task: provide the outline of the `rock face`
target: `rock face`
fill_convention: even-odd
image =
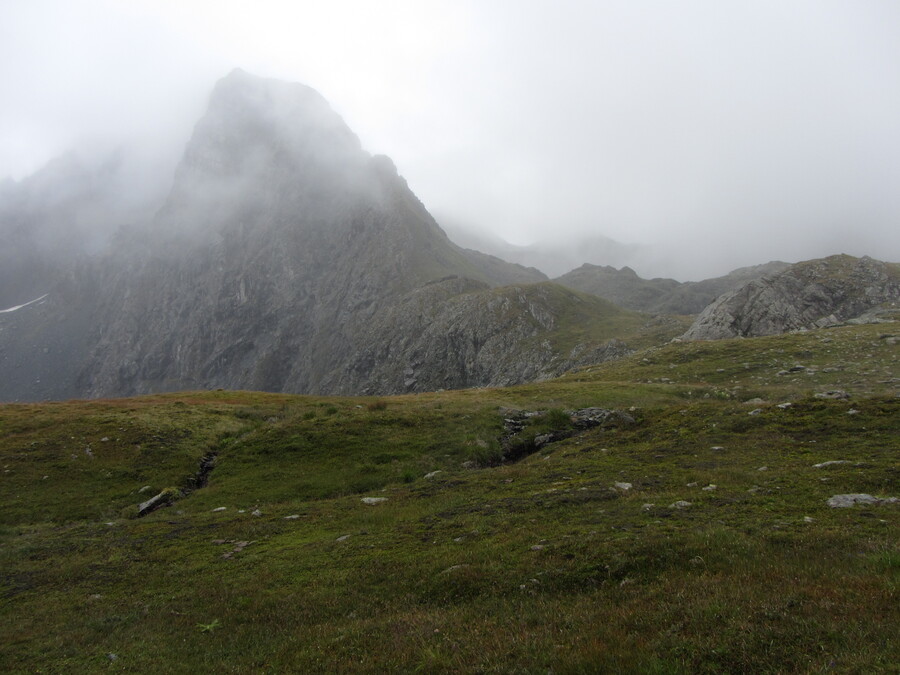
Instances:
[[[727,275],[697,282],[679,282],[673,279],[642,279],[629,267],[618,268],[585,264],[555,279],[558,283],[571,288],[596,295],[628,309],[657,313],[682,314],[696,314],[721,294],[739,287],[751,280],[782,271],[790,266],[786,263],[775,261],[766,264],[736,269]]]
[[[386,158],[370,156],[340,118],[314,89],[234,72],[215,85],[206,115],[199,121],[176,173],[171,192],[149,225],[120,232],[106,252],[64,275],[43,302],[0,316],[0,400],[114,396],[197,388],[221,388],[314,393],[387,393],[453,386],[511,383],[560,373],[567,365],[624,353],[628,348],[604,335],[575,340],[552,333],[571,326],[559,319],[586,308],[594,323],[602,321],[608,306],[591,306],[575,294],[542,286],[496,295],[491,286],[543,280],[541,273],[453,245]]]
[[[858,258],[843,254],[796,264],[781,273],[755,280],[718,298],[703,311],[682,338],[690,340],[698,340],[767,335],[834,325],[857,317],[878,307],[895,305],[900,299],[900,264],[881,262],[868,257]]]
[[[596,330],[590,338],[565,339],[572,327],[581,321],[602,317],[632,333],[645,319],[597,299],[581,296],[552,283],[491,289],[484,284],[461,278],[448,278],[427,285],[405,296],[396,304],[372,319],[365,327],[366,337],[328,387],[331,391],[374,393],[389,391],[428,391],[475,386],[500,386],[555,377],[574,367],[623,357],[631,351],[624,342]]]

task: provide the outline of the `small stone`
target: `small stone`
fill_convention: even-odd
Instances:
[[[815,398],[824,399],[838,400],[842,400],[849,399],[850,395],[846,392],[841,390],[829,390],[831,391],[822,392],[814,394]]]
[[[646,503],[642,505],[642,511],[650,511],[655,505],[656,504],[650,503]]]
[[[540,544],[536,544],[536,545],[531,546],[530,550],[533,551],[538,551],[542,550],[546,547],[545,546]]]
[[[140,493],[144,493],[152,489],[150,485],[146,485],[142,487],[136,492]]]
[[[214,539],[216,540],[212,540],[211,544],[212,543],[216,545],[221,545],[226,543],[226,540],[222,539]]]
[[[467,564],[457,564],[449,567],[442,571],[440,574],[447,574],[459,569],[463,569],[471,566]]]
[[[251,512],[252,517],[253,516],[257,516],[257,517],[262,515],[262,513],[259,509],[255,509],[255,510]]]
[[[348,534],[337,537],[335,540],[337,542],[342,542],[347,540],[353,535]]]
[[[768,470],[768,467],[766,466],[762,466],[758,468],[757,471],[763,472]]]
[[[692,503],[682,500],[680,500],[670,504],[669,508],[682,509],[692,506]]]
[[[107,657],[110,661],[115,661],[118,659],[118,655],[114,653],[109,653],[108,652]]]
[[[709,484],[708,486],[702,488],[702,490],[707,491],[713,491],[717,489],[717,485],[713,484]]]
[[[698,486],[698,482],[692,482],[685,485],[688,487],[696,487]]]
[[[365,497],[361,499],[362,503],[369,505],[376,505],[387,501],[387,497]]]
[[[138,505],[138,513],[142,516],[165,504],[170,503],[172,498],[171,494],[164,491],[146,501]]]
[[[100,439],[102,443],[103,442],[108,442],[110,439],[108,437],[104,437]]]
[[[615,482],[614,485],[617,488],[621,490],[626,491],[630,490],[633,486],[631,483],[625,482]]]
[[[849,415],[856,415],[860,413],[860,411],[856,409],[851,409],[847,411],[848,416]]]
[[[724,450],[724,447],[722,446],[712,446],[710,449],[714,451],[720,451]]]
[[[832,460],[812,465],[813,468],[822,468],[830,466],[846,464],[851,462],[848,460]]]
[[[786,409],[792,406],[792,403],[788,402],[783,402],[785,403],[777,404],[776,406],[777,408],[782,409]]]
[[[803,518],[803,522],[806,523],[810,523],[814,522],[814,519],[812,517],[806,516]]]
[[[287,516],[286,516],[282,519],[291,520],[296,520],[300,518],[300,514],[292,514]]]
[[[424,475],[424,479],[429,479],[433,478],[443,472],[440,470],[435,470]]]
[[[221,506],[223,507],[218,507],[213,509],[212,512],[221,512],[227,510],[227,507]]]
[[[762,409],[760,408],[756,408],[748,413],[749,415],[754,416],[758,415],[762,413]]]

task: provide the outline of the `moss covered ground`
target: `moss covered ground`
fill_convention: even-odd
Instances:
[[[475,389],[383,398],[328,398],[240,392],[191,392],[129,399],[0,406],[0,670],[7,672],[556,672],[739,673],[792,672],[900,673],[900,503],[829,509],[825,500],[841,492],[900,498],[900,413],[898,351],[891,324],[845,327],[777,337],[668,345],[542,383],[504,389]],[[564,410],[591,406],[628,411],[635,424],[593,429],[549,445],[516,463],[492,466],[511,410],[555,410],[525,431],[539,433]],[[184,496],[140,519],[136,505],[168,487]],[[216,460],[206,486],[187,491],[203,457]],[[816,397],[837,389],[849,398]]]

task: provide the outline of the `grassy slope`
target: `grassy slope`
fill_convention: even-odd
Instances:
[[[829,509],[826,498],[849,491],[899,497],[897,346],[880,337],[885,326],[860,326],[779,337],[672,345],[535,385],[376,399],[332,399],[237,392],[190,393],[124,400],[0,407],[0,670],[15,672],[211,672],[464,671],[509,672],[897,672],[900,656],[896,627],[900,622],[900,505]],[[595,430],[553,445],[515,465],[465,470],[460,464],[495,454],[502,424],[499,406],[535,409],[592,405],[633,409],[638,424],[620,430]],[[135,504],[167,486],[181,486],[210,449],[219,455],[208,486],[142,519],[129,518]],[[811,395],[837,386],[851,393],[850,401],[818,400]],[[367,507],[360,496],[385,496],[387,502]],[[830,460],[850,462],[818,469],[811,465]],[[612,488],[617,480],[634,484],[628,492]],[[693,503],[687,510],[669,507],[677,499]],[[809,370],[778,375],[799,362]],[[770,403],[746,405],[755,396]]]

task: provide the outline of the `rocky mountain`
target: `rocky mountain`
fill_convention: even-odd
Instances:
[[[216,84],[206,113],[196,126],[165,202],[148,225],[121,230],[108,250],[67,271],[40,302],[0,315],[0,398],[5,400],[123,395],[182,389],[221,388],[318,393],[422,390],[434,386],[463,386],[507,382],[558,371],[574,351],[604,350],[609,336],[584,335],[580,343],[545,347],[540,339],[557,329],[553,321],[533,318],[551,310],[539,300],[490,301],[488,287],[543,280],[539,272],[456,246],[447,238],[386,157],[368,155],[352,132],[319,94],[305,86],[258,78],[237,70]],[[567,304],[586,304],[578,295],[554,293],[563,304],[552,311],[565,315]],[[449,336],[464,332],[473,347],[463,355]],[[541,344],[519,360],[521,344],[511,334]],[[426,347],[443,325],[444,349]],[[409,316],[424,300],[441,304],[419,315]],[[444,364],[456,360],[462,365],[439,376]],[[466,281],[427,286],[452,276]],[[557,366],[536,366],[538,357]],[[526,291],[525,298],[542,296],[540,291]],[[399,348],[405,358],[392,358]]]
[[[754,280],[719,297],[700,314],[682,338],[690,340],[702,340],[765,335],[836,325],[882,307],[895,307],[900,300],[900,264],[882,262],[868,257],[856,258],[845,254],[795,264],[777,274]]]
[[[628,267],[617,269],[611,266],[601,266],[586,264],[559,277],[555,281],[569,288],[596,295],[623,307],[644,312],[676,314],[697,314],[718,296],[742,285],[753,279],[779,272],[790,266],[786,263],[774,261],[761,265],[739,268],[726,275],[697,282],[679,282],[673,279],[656,278],[647,280],[639,277],[635,271]]]

